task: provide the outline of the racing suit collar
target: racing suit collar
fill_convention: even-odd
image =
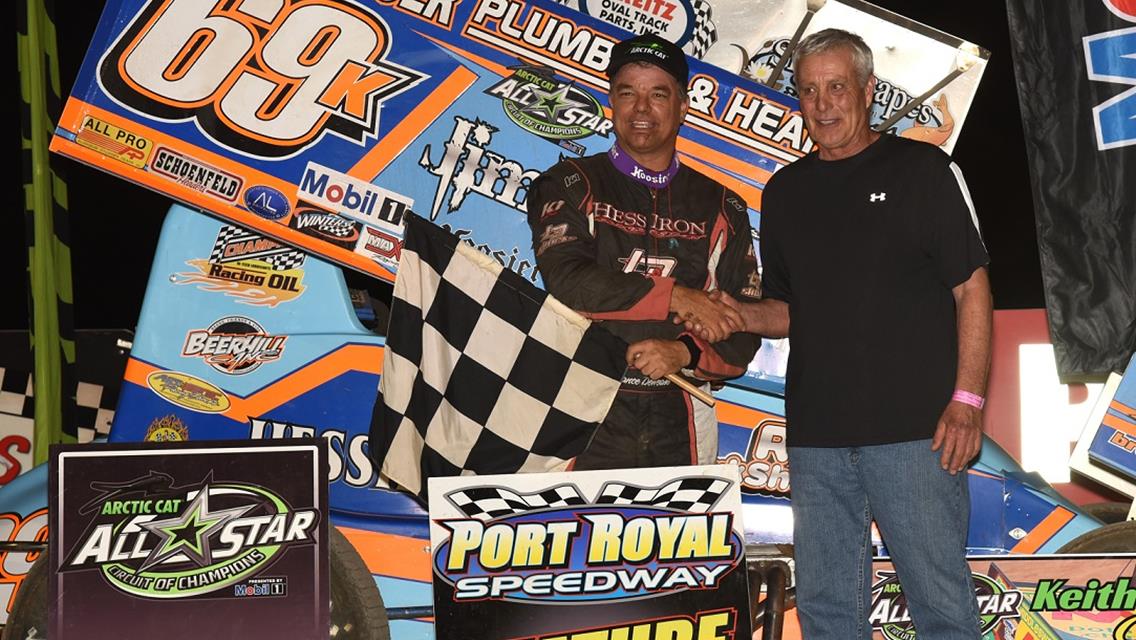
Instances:
[[[663,171],[654,171],[642,166],[623,150],[619,146],[617,141],[609,150],[608,155],[613,165],[619,172],[636,181],[652,189],[662,189],[667,187],[679,170],[679,161],[676,152],[673,157],[669,167]]]

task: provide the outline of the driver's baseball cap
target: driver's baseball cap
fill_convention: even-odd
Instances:
[[[677,45],[655,34],[647,33],[619,42],[613,47],[606,71],[609,80],[613,80],[620,69],[629,62],[642,61],[659,67],[675,78],[681,89],[685,91],[688,83],[689,69],[685,54]]]

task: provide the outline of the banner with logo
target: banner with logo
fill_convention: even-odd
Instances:
[[[969,559],[979,612],[979,621],[983,640],[1125,640],[1136,636],[1136,581],[1133,577],[1136,556],[1111,554],[1100,556],[1003,556]],[[890,563],[877,561],[874,565],[870,620],[875,640],[913,640],[917,638],[902,588]]]
[[[436,635],[441,640],[477,637],[489,640],[624,638],[666,638],[677,640],[750,637],[750,627],[744,544],[736,470],[719,465],[632,470],[442,478],[432,478],[429,485]]]
[[[802,37],[830,27],[845,29],[863,37],[873,52],[878,82],[870,119],[874,127],[889,122],[885,128],[894,134],[935,144],[949,153],[957,142],[990,54],[978,46],[860,0],[565,0],[565,4],[635,33],[656,32],[680,44],[688,54],[795,96],[792,68],[780,61],[799,27]],[[912,107],[914,99],[924,99]]]
[[[1093,0],[1055,4],[1007,0],[1023,127],[1030,166],[1042,272],[1050,330],[1060,377],[1064,383],[1104,378],[1109,371],[1121,371],[1136,347],[1136,191],[1133,181],[1136,170],[1136,6],[1129,0]]]
[[[50,550],[49,637],[60,639],[248,637],[326,638],[329,622],[326,455],[323,443],[292,441],[279,443],[226,442],[62,446],[54,448],[49,475]]]

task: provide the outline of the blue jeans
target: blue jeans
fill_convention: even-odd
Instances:
[[[841,448],[789,447],[794,534],[797,606],[804,640],[869,640],[872,636],[870,624],[872,571],[870,524],[874,517],[898,575],[920,640],[975,640],[980,637],[977,605],[965,553],[969,508],[966,472],[951,476],[939,466],[940,453],[930,450],[930,439],[877,446]]]

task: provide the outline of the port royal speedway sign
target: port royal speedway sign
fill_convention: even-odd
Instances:
[[[609,637],[716,640],[749,637],[747,587],[737,470],[713,465],[604,472],[585,472],[431,479],[429,484],[436,627],[439,640],[475,637],[497,640],[577,639]]]

